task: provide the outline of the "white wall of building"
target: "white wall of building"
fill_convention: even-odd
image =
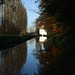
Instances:
[[[47,35],[47,33],[45,29],[39,29],[39,34],[42,35]]]

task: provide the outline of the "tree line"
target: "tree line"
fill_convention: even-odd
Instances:
[[[19,34],[17,35],[21,34],[19,35],[24,34],[25,35],[26,34],[27,24],[27,15],[26,8],[23,6],[21,1],[19,0],[5,0],[3,5],[2,3],[0,6],[0,14],[1,12],[0,19],[0,34]]]
[[[74,32],[75,24],[74,26],[75,22],[74,19],[75,21],[75,13],[74,8],[75,10],[74,6],[75,7],[74,1],[70,0],[39,0],[41,1],[37,0],[36,2],[39,2],[39,8],[41,13],[39,18],[36,20],[36,25],[38,26],[42,26],[43,24],[49,33],[50,35],[50,33],[54,33],[63,31],[67,31],[69,33],[67,34],[74,35],[75,33]]]

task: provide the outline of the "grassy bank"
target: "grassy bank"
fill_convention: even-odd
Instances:
[[[25,36],[17,35],[1,35],[0,38],[0,50],[4,49],[15,46],[26,41],[35,37],[37,36],[35,35],[23,35]]]

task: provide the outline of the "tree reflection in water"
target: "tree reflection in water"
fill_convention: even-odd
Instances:
[[[13,47],[15,48],[10,48],[6,50],[2,51],[0,51],[0,75],[20,75],[18,74],[22,75],[26,74],[31,75],[38,75],[36,74],[41,75],[66,75],[64,74],[69,75],[67,74],[72,73],[72,75],[74,75],[75,73],[73,72],[75,72],[73,68],[75,67],[74,64],[75,64],[74,59],[75,59],[74,56],[64,56],[64,59],[62,55],[64,55],[63,50],[64,49],[62,49],[58,46],[56,44],[52,43],[51,39],[46,40],[48,41],[43,42],[39,42],[39,38],[36,38],[36,41],[35,39],[31,41],[28,41],[26,46],[26,43],[23,43],[23,44]],[[33,51],[33,55],[32,53]],[[27,61],[26,59],[27,57]]]
[[[23,43],[19,45],[12,48],[10,48],[6,50],[0,51],[0,57],[1,55],[0,60],[1,60],[0,63],[0,75],[19,75],[19,71],[20,71],[23,65],[26,61],[27,51],[27,44],[25,43]]]
[[[39,44],[36,47],[37,47],[36,50],[34,53],[36,55],[36,57],[39,61],[40,62],[40,65],[38,65],[38,71],[39,71],[39,75],[50,75],[51,73],[50,72],[54,68],[58,60],[59,60],[61,54],[61,48],[57,47],[51,42],[51,40],[48,39],[47,41],[40,43],[40,41],[38,42],[38,41],[36,41],[36,44]],[[44,49],[40,46],[43,45]],[[40,48],[39,47],[40,47]],[[39,49],[38,49],[39,48]],[[44,50],[45,49],[45,50]]]

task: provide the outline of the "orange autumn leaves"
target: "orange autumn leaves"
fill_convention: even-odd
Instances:
[[[60,32],[62,31],[62,27],[58,27],[58,23],[60,26],[60,23],[56,21],[55,17],[53,16],[49,17],[45,17],[45,13],[44,15],[40,15],[42,16],[37,19],[37,21],[36,25],[37,23],[36,27],[39,27],[37,26],[42,27],[40,26],[44,25],[44,27],[48,29],[51,33],[55,33]]]

